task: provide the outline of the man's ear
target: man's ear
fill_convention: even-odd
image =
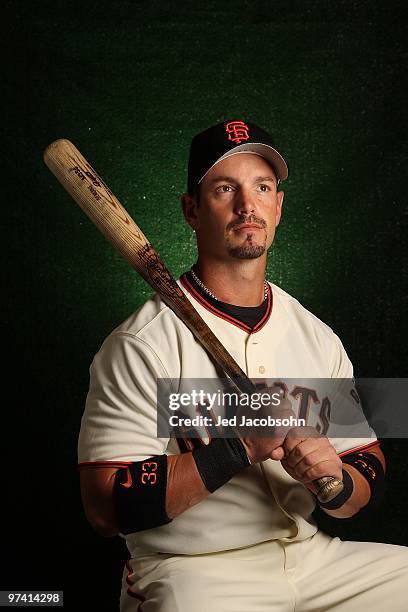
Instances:
[[[197,204],[196,197],[192,196],[187,193],[183,193],[181,197],[181,204],[184,216],[187,223],[191,226],[193,230],[197,230],[197,221],[198,223],[197,214]]]
[[[281,218],[282,211],[282,207],[284,196],[284,192],[282,191],[278,191],[277,194],[277,204],[276,209],[275,222],[276,226],[280,224],[279,223]]]

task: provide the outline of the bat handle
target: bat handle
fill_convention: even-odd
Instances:
[[[323,477],[316,480],[314,484],[318,487],[317,496],[318,500],[322,503],[326,503],[330,501],[335,497],[343,490],[344,486],[342,481],[336,478],[332,477]]]

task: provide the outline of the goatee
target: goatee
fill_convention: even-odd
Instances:
[[[233,257],[239,259],[253,259],[257,258],[261,256],[265,253],[266,247],[263,245],[245,244],[245,245],[234,247],[228,247],[228,253]]]

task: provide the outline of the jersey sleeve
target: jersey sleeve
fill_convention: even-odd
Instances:
[[[157,377],[169,378],[159,358],[148,344],[132,334],[117,331],[108,337],[95,357],[90,368],[90,384],[80,428],[78,444],[78,455],[79,467],[105,465],[118,465],[122,462],[140,461],[150,456],[164,454],[169,439],[157,438]]]
[[[353,366],[347,354],[339,337],[333,333],[329,368],[330,366],[330,373],[332,378],[353,378]]]
[[[330,360],[330,366],[331,378],[340,380],[333,381],[329,427],[326,434],[340,456],[344,455],[350,452],[365,449],[379,444],[375,433],[369,424],[364,413],[362,404],[355,386],[352,364],[338,336],[334,334],[333,342]]]

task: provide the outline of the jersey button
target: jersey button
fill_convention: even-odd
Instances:
[[[266,370],[264,366],[260,365],[262,366],[259,366],[258,370],[260,374],[264,374]]]

